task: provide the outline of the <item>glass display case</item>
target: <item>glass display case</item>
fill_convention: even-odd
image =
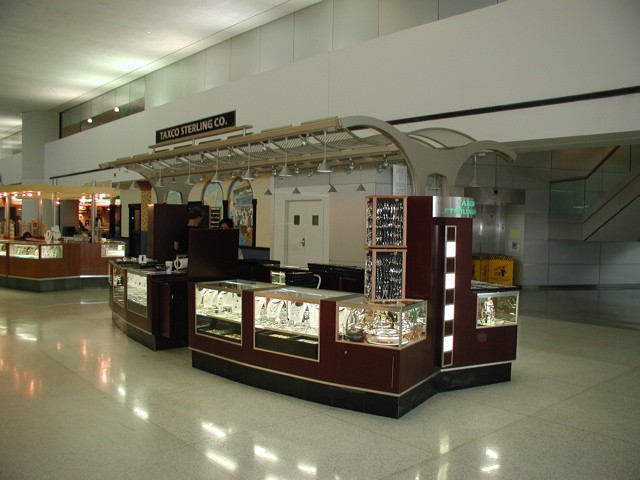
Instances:
[[[392,304],[371,304],[362,297],[337,302],[337,341],[366,344],[374,346],[391,347],[404,347],[426,339],[427,331],[427,301],[421,300],[409,300]]]
[[[145,317],[147,316],[147,308],[148,296],[147,277],[149,272],[138,270],[128,269],[126,276],[126,296],[127,310]]]
[[[16,258],[39,259],[58,259],[63,258],[63,244],[33,244],[11,243],[9,246],[9,256]]]
[[[1,242],[0,245],[0,256],[8,254],[7,253],[7,243],[3,242]]]
[[[110,269],[111,269],[109,281],[110,281],[112,292],[112,299],[114,303],[124,308],[125,306],[125,283],[126,273],[125,269],[119,266],[114,264],[110,264]]]
[[[519,291],[505,291],[497,292],[476,293],[476,324],[477,328],[495,327],[513,325],[517,325],[519,295]]]
[[[125,257],[125,249],[126,245],[124,242],[114,241],[110,241],[101,244],[101,258],[121,258]]]
[[[255,290],[274,287],[270,284],[245,280],[227,280],[229,281],[205,282],[196,284],[195,291],[196,334],[207,336],[220,340],[242,345],[242,292],[246,290]]]
[[[254,320],[254,348],[260,349],[287,355],[315,360],[319,359],[320,301],[326,299],[346,298],[352,296],[341,292],[300,287],[287,287],[256,292],[255,297]]]

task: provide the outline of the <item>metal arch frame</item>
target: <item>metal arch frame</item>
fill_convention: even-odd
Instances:
[[[243,132],[222,138],[223,133],[217,132],[150,146],[151,153],[126,157],[100,165],[101,169],[127,168],[141,175],[150,181],[163,170],[165,176],[185,176],[189,174],[207,174],[215,172],[229,172],[246,167],[250,156],[252,167],[272,169],[284,165],[285,161],[315,166],[325,159],[330,160],[352,158],[356,165],[376,164],[386,157],[393,161],[402,161],[408,166],[413,195],[425,194],[429,176],[439,176],[441,180],[440,193],[446,197],[461,167],[474,153],[494,151],[513,161],[516,157],[515,152],[501,143],[487,140],[477,141],[465,134],[446,128],[421,129],[406,133],[386,122],[369,116],[348,116],[343,118],[334,117],[306,122],[294,127],[290,126],[267,129],[257,133],[250,133],[251,126],[246,125],[228,129],[224,134]],[[469,143],[453,147],[425,133],[439,130],[453,133]],[[355,130],[375,130],[378,134],[365,137],[356,136]],[[443,147],[435,147],[420,138],[436,143]],[[167,147],[160,150],[156,147]]]
[[[427,180],[430,175],[441,175],[444,180],[441,194],[447,196],[449,192],[449,184],[453,184],[458,173],[462,166],[474,153],[492,151],[501,154],[509,160],[514,161],[517,155],[512,149],[498,142],[489,140],[477,141],[462,133],[454,130],[447,129],[471,140],[469,144],[453,148],[447,148],[437,149],[411,138],[409,134],[402,132],[395,127],[385,122],[372,117],[362,116],[354,116],[340,119],[342,126],[347,129],[368,127],[376,130],[383,134],[400,149],[407,163],[413,185],[414,194],[421,194],[425,192],[427,187]],[[415,133],[426,131],[422,129]]]

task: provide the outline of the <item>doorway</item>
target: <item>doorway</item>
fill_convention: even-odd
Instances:
[[[322,199],[311,199],[309,200],[290,200],[286,202],[285,264],[290,266],[307,267],[307,263],[325,263],[325,237],[324,207]]]

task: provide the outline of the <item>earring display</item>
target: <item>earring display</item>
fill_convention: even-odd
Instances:
[[[365,243],[366,249],[364,269],[364,290],[365,298],[371,302],[389,302],[405,300],[406,225],[407,197],[397,196],[372,196],[366,198],[366,234]]]
[[[365,297],[373,302],[388,302],[404,300],[405,281],[406,250],[376,250],[372,249],[366,252],[364,270],[365,280],[364,278]]]
[[[366,238],[365,242],[368,247],[383,247],[402,248],[406,247],[406,226],[405,217],[407,198],[395,196],[389,197],[376,197],[367,197],[366,212]]]

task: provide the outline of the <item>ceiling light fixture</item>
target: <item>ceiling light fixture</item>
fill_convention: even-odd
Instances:
[[[211,183],[220,183],[224,180],[223,179],[222,175],[219,174],[218,169],[219,163],[217,159],[216,160],[216,168],[215,173],[212,179],[211,178]]]
[[[188,159],[185,160],[188,162],[188,176],[186,180],[184,185],[187,186],[191,186],[195,185],[195,183],[192,178],[191,173],[191,161]]]
[[[331,180],[331,173],[329,173],[329,187],[328,193],[336,193],[337,191],[337,189],[332,185]]]
[[[298,188],[296,186],[292,192],[292,194],[300,194],[300,192]]]
[[[160,169],[159,172],[159,176],[158,180],[155,185],[155,187],[165,187],[165,185],[164,181],[162,177],[162,169]]]
[[[288,167],[288,137],[285,137],[285,148],[284,146],[285,154],[285,161],[284,165],[280,171],[278,175],[280,177],[288,177],[292,176],[292,175]]]
[[[361,192],[365,192],[366,190],[362,183],[362,165],[360,165],[360,183],[357,188],[356,191]]]
[[[250,165],[251,159],[251,145],[249,142],[248,146],[247,155],[248,153],[248,158],[247,169],[245,173],[242,177],[242,179],[249,181],[251,181],[255,180],[255,176],[251,171]]]
[[[323,140],[324,148],[324,154],[322,163],[318,166],[317,171],[320,173],[330,173],[333,171],[332,167],[328,164],[326,156],[327,140],[327,132],[325,128],[324,133],[324,142]]]

